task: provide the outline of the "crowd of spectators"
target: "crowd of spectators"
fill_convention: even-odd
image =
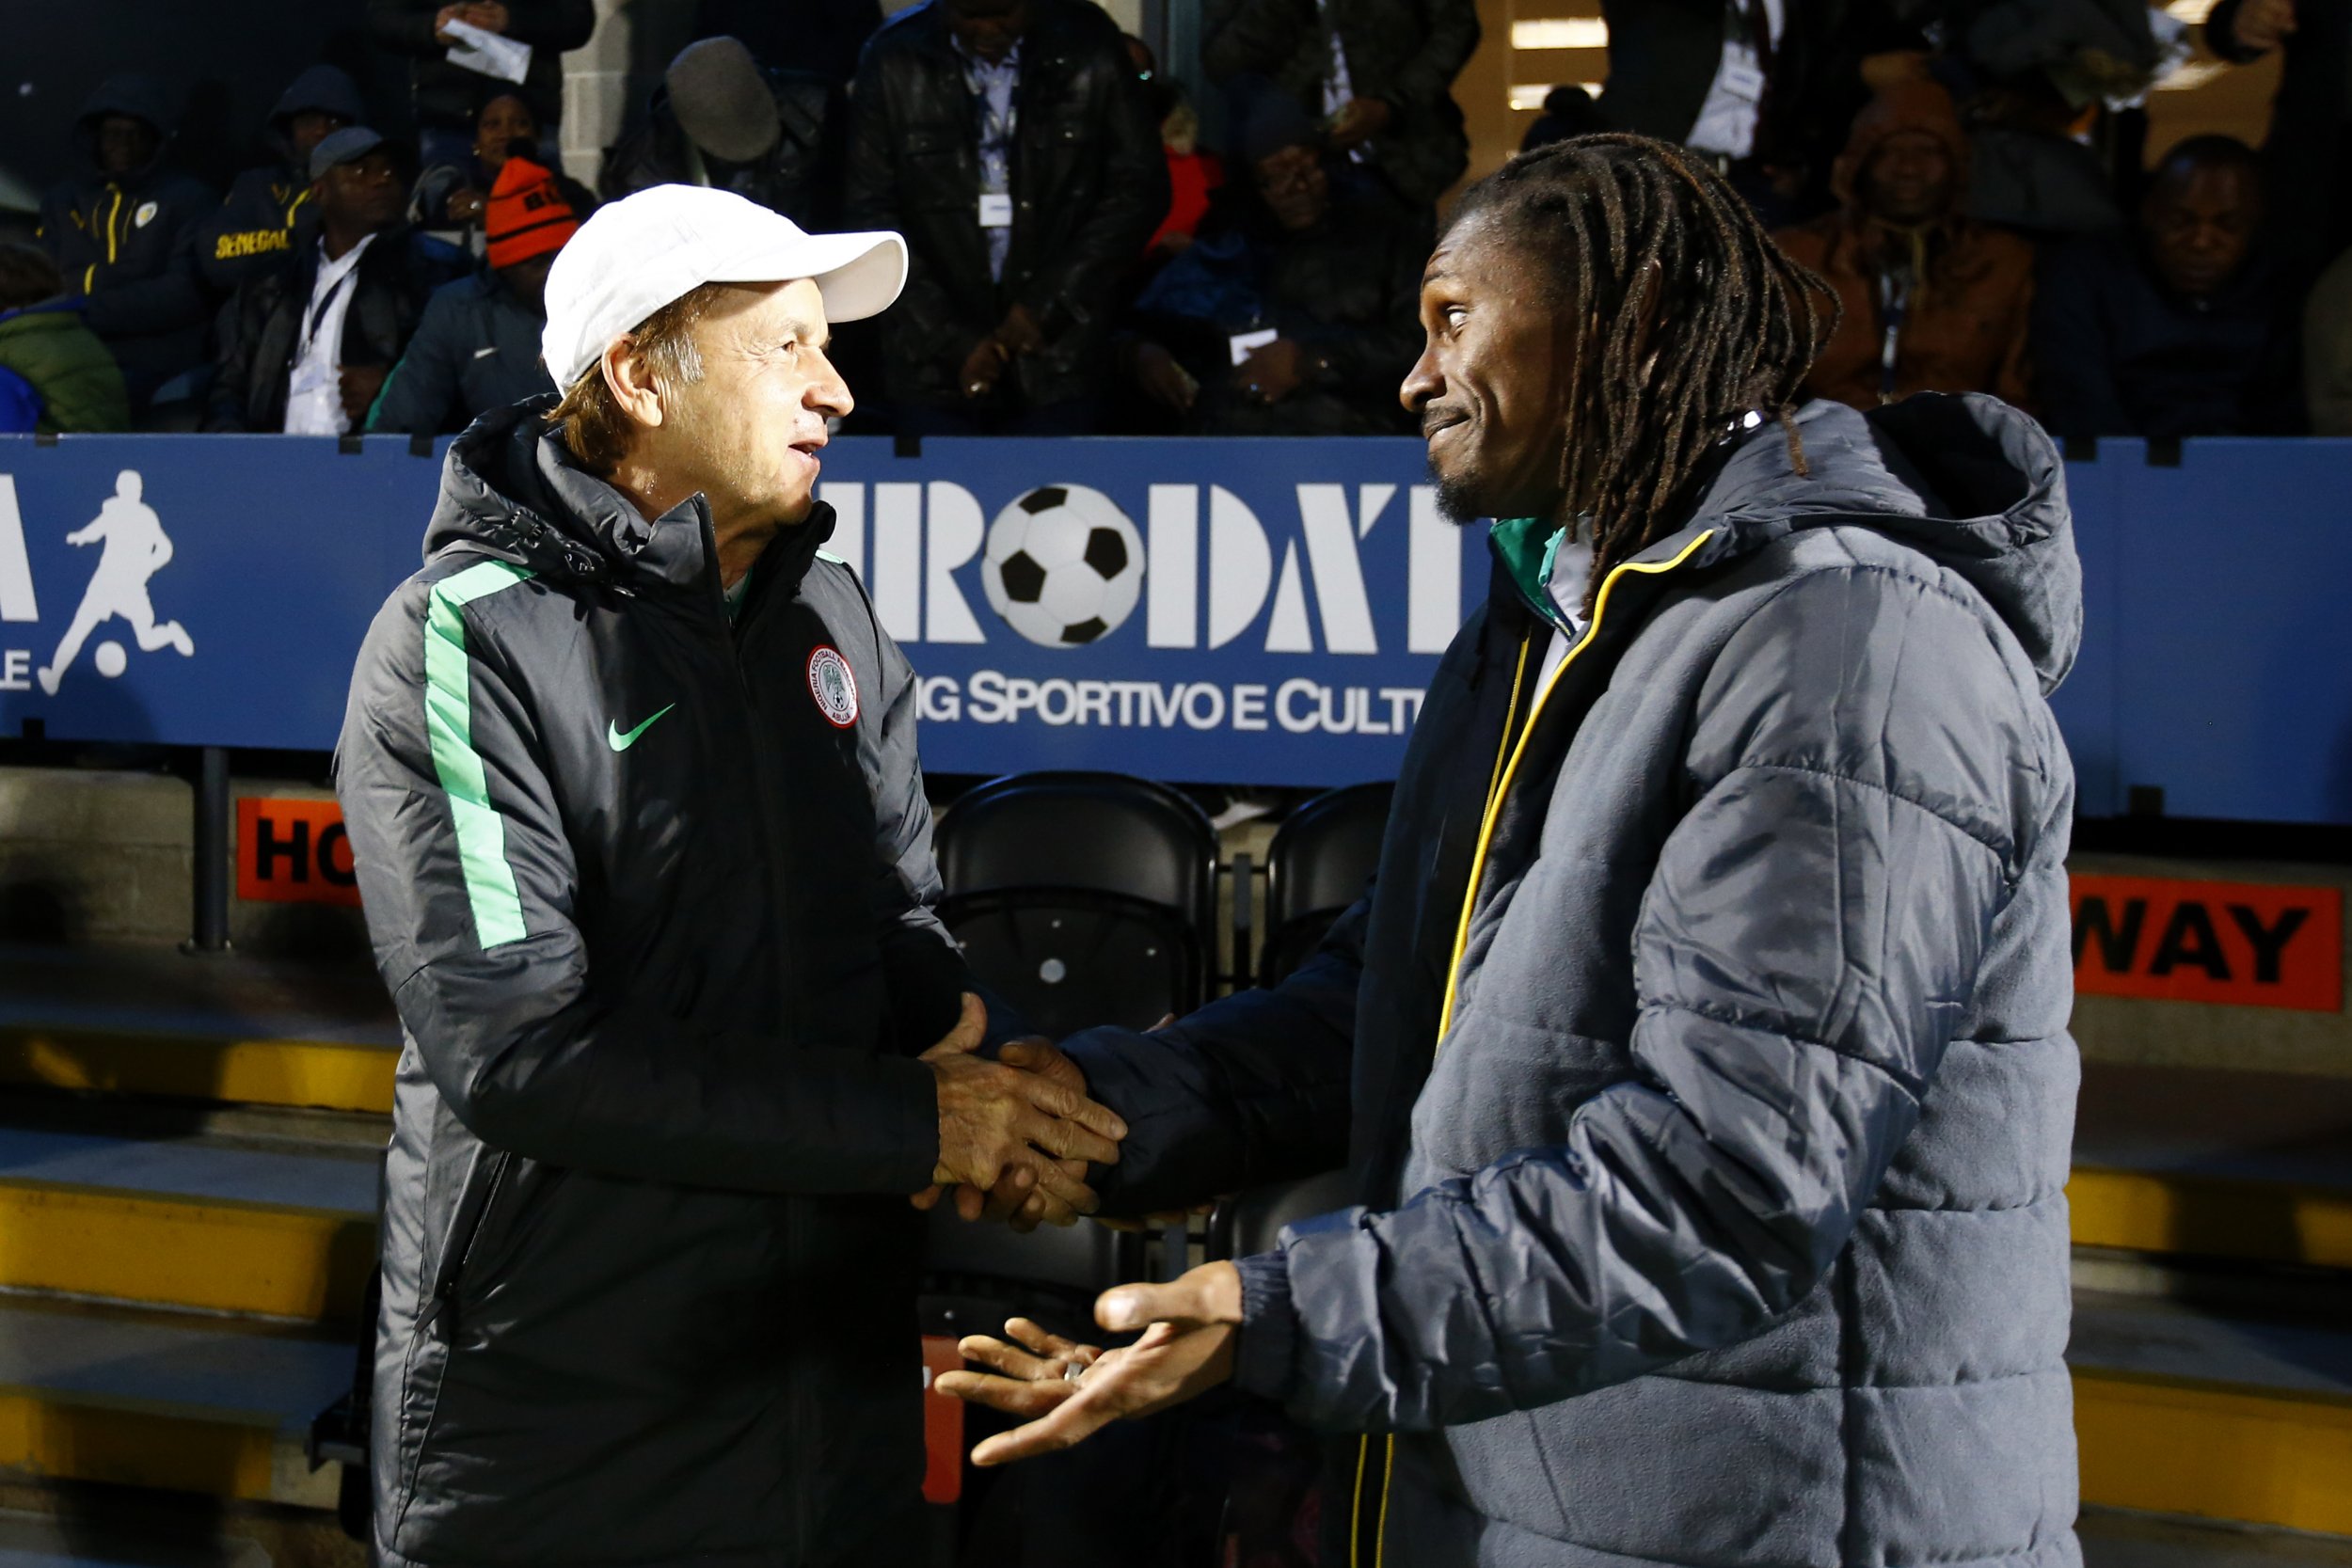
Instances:
[[[1599,100],[1558,92],[1530,142],[1615,127],[1677,140],[1712,161],[1775,227],[1785,248],[1836,289],[1843,312],[1806,390],[1864,408],[1924,389],[1991,392],[2028,409],[2059,436],[2346,434],[2349,264],[2320,272],[2352,242],[2352,198],[2337,172],[2352,163],[2352,9],[2322,0],[2220,0],[2201,27],[2210,53],[2228,63],[2284,51],[2280,90],[2264,151],[2224,135],[2187,136],[2146,167],[2147,93],[2192,51],[2187,27],[2140,0],[1609,0],[1611,78]]]
[[[558,166],[562,56],[594,31],[592,0],[369,0],[372,41],[408,65],[410,140],[378,135],[359,86],[327,64],[300,72],[267,117],[270,161],[238,177],[224,199],[172,169],[168,86],[123,75],[94,93],[77,123],[87,166],[43,204],[38,250],[0,247],[0,429],[451,433],[485,409],[550,388],[536,356],[541,288],[554,255],[597,202],[666,182],[728,188],[812,228],[892,228],[908,237],[912,272],[900,305],[839,342],[861,393],[857,428],[903,434],[1406,434],[1393,391],[1419,352],[1418,274],[1470,150],[1453,85],[1480,40],[1476,0],[1201,0],[1201,81],[1176,84],[1090,0],[927,0],[885,20],[874,0],[704,0],[701,27],[600,156],[594,194]],[[1721,169],[1843,307],[1806,390],[1863,407],[1924,389],[1989,391],[2029,409],[2059,436],[2352,433],[2352,10],[2314,0],[2219,0],[2202,36],[2223,62],[2284,55],[2273,127],[2262,151],[2223,135],[2190,136],[2144,167],[2145,94],[2190,41],[2140,0],[1608,0],[1611,71],[1604,90],[1554,89],[1525,145],[1621,130],[1678,141]]]

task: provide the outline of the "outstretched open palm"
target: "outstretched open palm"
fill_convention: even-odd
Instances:
[[[1231,1377],[1239,1319],[1239,1281],[1231,1264],[1214,1262],[1165,1286],[1129,1286],[1105,1293],[1097,1304],[1097,1321],[1111,1331],[1144,1330],[1133,1344],[1106,1351],[1055,1336],[1029,1320],[1014,1318],[1006,1324],[1011,1343],[986,1336],[967,1337],[958,1347],[966,1357],[994,1370],[993,1374],[966,1370],[945,1373],[935,1386],[944,1393],[1025,1418],[1025,1424],[983,1441],[971,1455],[977,1466],[999,1465],[1073,1447],[1114,1420],[1146,1416],[1198,1396]]]

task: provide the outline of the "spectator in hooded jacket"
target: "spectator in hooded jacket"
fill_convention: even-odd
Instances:
[[[1418,225],[1377,194],[1336,188],[1321,132],[1294,98],[1268,88],[1250,103],[1237,144],[1250,172],[1248,190],[1229,188],[1195,243],[1174,258],[1143,291],[1133,311],[1134,331],[1121,339],[1121,363],[1139,390],[1191,430],[1218,434],[1315,436],[1407,434],[1395,391],[1420,350],[1417,296],[1427,248]]]
[[[2054,434],[2083,436],[2297,434],[2304,425],[2296,362],[2296,299],[2281,284],[2280,260],[2260,241],[2265,209],[2259,158],[2246,144],[2226,136],[2203,135],[2179,143],[2159,166],[2142,201],[2138,234],[2079,242],[2048,255],[2040,279],[2032,332],[2042,417]]]
[[[730,36],[694,41],[672,59],[641,123],[606,151],[597,193],[608,201],[657,184],[681,183],[730,190],[812,229],[829,226],[839,206],[844,109],[840,95],[823,77],[810,71],[764,68],[743,42]]]
[[[419,324],[430,293],[463,270],[463,256],[446,244],[409,230],[403,221],[406,191],[389,150],[374,131],[356,126],[331,135],[312,151],[313,200],[318,212],[317,239],[278,271],[243,286],[226,313],[207,429],[335,436],[359,428]]]
[[[852,228],[901,231],[913,258],[905,295],[882,324],[887,380],[900,430],[915,434],[1079,434],[1094,427],[1110,374],[1110,331],[1119,284],[1168,208],[1168,183],[1152,105],[1114,23],[1089,0],[929,0],[889,22],[867,47],[854,92],[846,214]]]
[[[76,127],[91,158],[91,171],[56,186],[43,203],[40,234],[72,294],[88,297],[85,319],[121,365],[135,414],[144,409],[166,384],[201,365],[207,308],[196,267],[196,235],[218,204],[211,190],[161,166],[174,124],[162,86],[149,77],[124,74],[103,83],[86,106]]]
[[[483,224],[487,242],[486,269],[445,285],[433,294],[413,337],[369,416],[369,431],[428,434],[455,434],[484,412],[555,390],[541,359],[545,282],[557,255],[582,220],[550,170],[519,154],[506,159],[487,202]]]
[[[1252,78],[1267,78],[1327,125],[1331,147],[1419,220],[1434,225],[1436,202],[1468,166],[1469,140],[1451,88],[1478,44],[1481,30],[1474,0],[1360,0],[1340,8],[1311,0],[1212,0],[1203,23],[1202,62],[1213,82],[1240,90]]]
[[[1923,79],[1890,86],[1857,117],[1848,148],[1832,173],[1840,210],[1774,236],[1790,257],[1822,277],[1839,294],[1842,319],[1811,370],[1805,390],[1865,410],[1921,390],[1992,392],[2015,404],[2025,402],[2034,252],[2028,241],[1967,219],[1962,207],[1968,185],[1968,145],[1947,90]]]
[[[235,180],[220,211],[199,231],[197,246],[198,266],[206,284],[219,293],[230,293],[244,283],[276,269],[308,235],[296,236],[309,214],[310,157],[320,141],[336,131],[362,122],[367,117],[359,91],[346,72],[321,63],[301,72],[277,102],[267,122],[267,139],[280,152],[281,162],[246,170]]]
[[[66,295],[61,275],[45,252],[30,245],[0,243],[0,434],[118,432],[129,429],[130,412],[121,372],[103,342],[82,322],[83,303]]]
[[[530,47],[531,54],[521,91],[543,126],[550,133],[562,117],[562,54],[586,45],[596,28],[595,0],[368,0],[369,35],[379,48],[411,59],[411,87],[424,166],[463,163],[483,91],[497,80],[449,59],[454,37],[447,30],[453,22],[461,22]]]

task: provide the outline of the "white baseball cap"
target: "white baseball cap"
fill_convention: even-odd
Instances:
[[[617,341],[663,307],[707,282],[766,283],[808,278],[818,284],[829,322],[848,322],[877,315],[898,299],[909,266],[904,240],[893,231],[811,235],[787,218],[730,191],[666,183],[598,207],[557,256],[545,285],[544,360],[558,388],[568,389]]]

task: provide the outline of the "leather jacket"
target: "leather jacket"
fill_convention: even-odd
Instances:
[[[1037,408],[1101,394],[1107,379],[1109,341],[1119,286],[1168,207],[1168,183],[1152,105],[1130,64],[1117,25],[1086,0],[1041,0],[1024,40],[1010,176],[1013,221],[1002,278],[992,281],[985,232],[979,225],[978,118],[965,68],[935,0],[888,23],[866,47],[853,96],[846,215],[850,228],[898,230],[908,241],[912,265],[904,295],[881,321],[890,391],[899,403],[960,403],[959,371],[976,344],[1000,325],[1013,304],[1025,305],[1044,328],[1044,347],[1018,358],[1000,385],[1001,394]]]

